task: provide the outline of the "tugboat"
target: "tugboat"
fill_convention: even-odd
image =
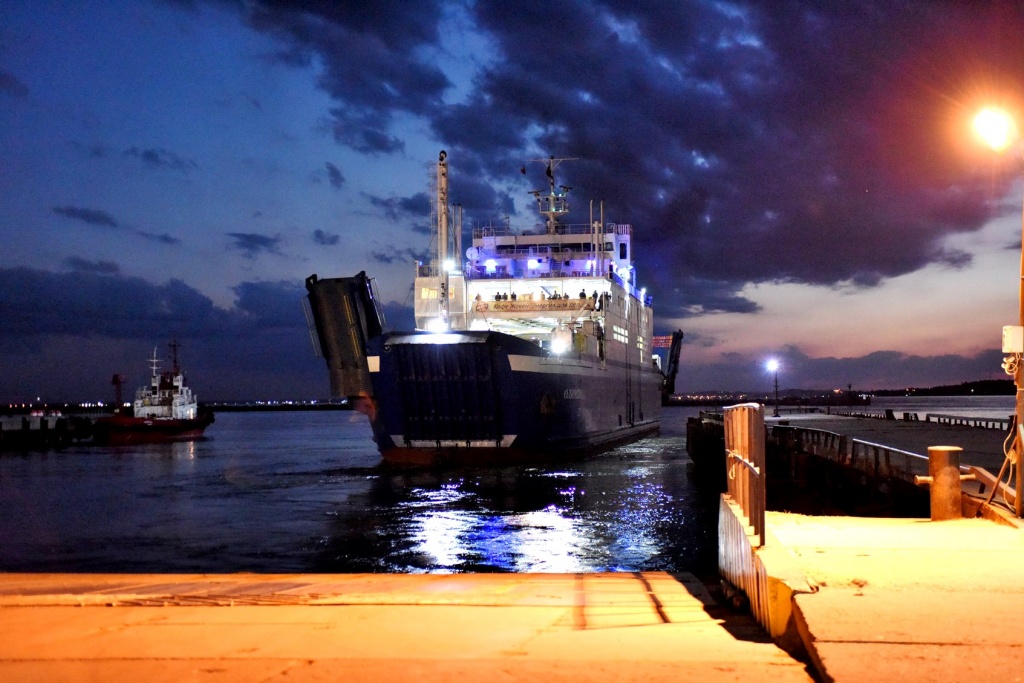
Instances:
[[[172,341],[169,345],[172,352],[172,367],[170,371],[159,372],[160,363],[155,347],[150,361],[151,373],[150,385],[137,390],[130,413],[124,411],[121,395],[122,376],[116,374],[111,382],[115,387],[115,413],[111,416],[97,419],[94,426],[94,437],[97,442],[119,444],[193,439],[201,436],[206,427],[215,420],[212,411],[199,408],[195,395],[188,386],[178,363],[178,342]]]
[[[377,446],[386,462],[418,465],[567,458],[605,450],[658,432],[663,394],[673,392],[682,332],[673,333],[673,349],[664,372],[653,350],[653,310],[651,296],[637,284],[632,248],[632,225],[603,221],[603,206],[583,225],[566,224],[568,187],[555,184],[554,168],[562,159],[544,159],[549,188],[532,192],[544,224],[518,232],[505,225],[473,228],[471,247],[462,252],[460,215],[449,208],[447,154],[442,150],[437,164],[435,218],[437,252],[429,263],[418,263],[414,280],[416,330],[387,332],[373,281],[363,272],[349,278],[307,278],[307,312],[315,349],[327,362],[333,395],[349,398],[370,420]]]

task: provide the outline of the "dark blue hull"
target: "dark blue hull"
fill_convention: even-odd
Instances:
[[[414,464],[506,462],[577,457],[615,447],[657,432],[660,420],[662,375],[655,366],[601,359],[579,353],[557,356],[526,340],[495,332],[461,332],[442,335],[423,333],[393,333],[370,340],[367,351],[374,398],[364,408],[370,417],[375,439],[384,458],[390,462]]]

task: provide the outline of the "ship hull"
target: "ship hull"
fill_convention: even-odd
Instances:
[[[461,332],[448,334],[392,333],[370,341],[368,355],[374,399],[365,401],[362,410],[369,415],[376,443],[384,459],[392,463],[420,465],[502,463],[576,458],[599,452],[654,434],[659,430],[662,376],[655,366],[602,359],[581,353],[554,355],[527,340],[496,332]]]
[[[117,445],[122,444],[148,443],[196,439],[202,436],[205,430],[214,420],[213,413],[205,413],[194,419],[147,418],[118,415],[98,419],[94,425],[94,440],[100,443]]]

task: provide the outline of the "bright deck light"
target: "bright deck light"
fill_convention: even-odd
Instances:
[[[779,369],[780,365],[778,359],[771,359],[766,362],[766,370],[769,372],[775,372]]]
[[[989,107],[982,110],[976,115],[973,121],[975,130],[985,142],[995,151],[1003,151],[1013,143],[1017,136],[1016,124],[1007,112],[998,108]]]
[[[433,318],[426,322],[425,327],[427,331],[436,333],[447,332],[447,326],[445,322],[442,318]]]

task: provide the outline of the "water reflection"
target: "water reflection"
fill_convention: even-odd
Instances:
[[[664,423],[663,435],[573,464],[448,470],[393,470],[382,465],[365,422],[330,413],[241,414],[220,415],[203,440],[118,448],[76,447],[65,451],[0,456],[0,571],[289,572],[391,572],[671,570],[713,572],[717,498],[703,496],[690,481],[683,440],[684,419]]]
[[[716,507],[713,495],[703,494],[689,481],[688,462],[680,436],[671,432],[582,462],[550,468],[532,466],[431,471],[391,471],[383,467],[364,496],[351,498],[333,514],[328,535],[318,541],[317,568],[326,571],[381,571],[421,572],[492,571],[549,572],[664,570],[710,571],[714,564]]]

